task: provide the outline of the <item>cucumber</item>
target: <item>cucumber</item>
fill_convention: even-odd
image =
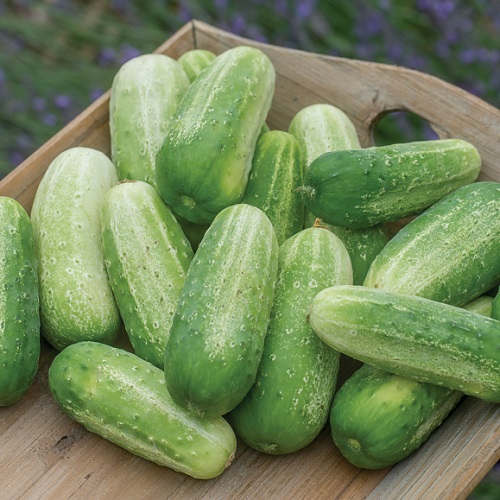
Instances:
[[[180,100],[189,87],[189,79],[179,63],[166,55],[158,54],[145,54],[129,60],[118,70],[112,83],[109,120],[111,137],[112,158],[117,170],[119,179],[140,180],[155,185],[155,158],[170,128]]]
[[[130,341],[134,349],[135,354],[163,370],[166,343],[178,301],[193,254],[191,247],[179,224],[152,186],[142,181],[125,181],[108,190],[104,200],[101,215],[102,244],[106,267],[114,295]]]
[[[210,224],[197,224],[190,222],[183,218],[175,214],[173,214],[181,227],[190,244],[193,251],[195,252],[202,240],[204,235],[208,228]]]
[[[66,150],[54,159],[45,174],[36,192],[31,214],[36,255],[38,266],[41,322],[43,335],[55,348],[60,350],[72,343],[84,340],[93,340],[111,343],[117,338],[121,325],[121,321],[108,279],[101,244],[100,214],[105,193],[118,182],[115,168],[106,155],[90,148],[77,147]]]
[[[166,389],[163,371],[129,352],[99,343],[86,341],[69,346],[57,355],[50,367],[48,376],[49,386],[55,400],[64,412],[91,432],[99,435],[132,453],[158,464],[200,479],[208,479],[220,475],[232,462],[236,447],[236,438],[228,423],[221,417],[202,419],[194,416],[174,403]]]
[[[313,161],[324,153],[337,150],[348,150],[361,148],[358,136],[354,125],[347,115],[340,109],[332,105],[324,103],[320,103],[307,106],[300,110],[292,119],[289,126],[288,132],[297,138],[304,160],[306,170]]]
[[[416,296],[392,293],[360,286],[349,286],[345,285],[322,290],[313,300],[309,316],[311,326],[315,332],[327,345],[363,362],[399,375],[460,391],[487,401],[500,402],[500,322],[457,307]]]
[[[481,166],[481,160],[478,152],[472,144],[459,139],[444,139],[400,144],[345,151],[333,151],[322,155],[311,163],[305,177],[303,190],[307,207],[314,215],[333,225],[357,228],[369,227],[379,223],[394,221],[400,218],[420,213],[450,192],[477,179]]]
[[[462,392],[400,376],[368,365],[363,365],[346,381],[335,395],[330,414],[330,424],[333,441],[344,457],[352,464],[358,467],[372,469],[380,469],[391,466],[407,457],[421,446],[429,436],[442,422],[463,396]],[[492,297],[482,296],[463,307],[469,310],[489,317]]]
[[[225,414],[235,407],[244,397],[254,382],[261,357],[273,296],[277,272],[278,246],[273,227],[266,215],[258,208],[243,203],[221,210],[207,231],[192,261],[173,321],[171,332],[167,342],[164,369],[168,389],[173,399],[181,405],[201,414]]]
[[[389,236],[385,226],[381,224],[368,228],[356,229],[330,225],[315,217],[309,212],[306,216],[305,226],[308,227],[316,226],[328,229],[341,239],[348,251],[351,261],[353,273],[353,285],[362,285],[370,267],[375,258],[382,250],[389,240]]]
[[[274,92],[275,70],[269,58],[260,50],[244,46],[240,46],[228,50],[216,58],[191,85],[179,105],[175,121],[158,154],[156,164],[156,182],[158,190],[163,199],[177,214],[194,223],[210,223],[223,208],[240,202],[244,195],[256,142],[268,113]]]
[[[24,208],[13,198],[0,196],[0,280],[1,284],[0,293],[0,406],[12,405],[21,399],[30,387],[37,373],[40,350],[40,328],[38,282],[32,228],[30,219]]]
[[[242,202],[255,206],[264,211],[272,223],[274,227],[279,245],[302,229],[304,224],[304,203],[301,194],[296,190],[302,185],[303,177],[303,169],[299,147],[295,138],[286,132],[275,130],[262,134],[257,142],[250,175]]]
[[[500,282],[500,261],[498,257],[500,250],[500,184],[495,182],[477,182],[458,189],[431,207],[399,231],[384,248],[373,262],[364,282],[364,286],[382,289],[393,292],[420,296],[457,306],[461,306],[488,291]]]
[[[181,56],[178,59],[179,64],[181,65],[191,84],[198,76],[216,57],[214,53],[208,50],[200,49],[193,49],[186,52]]]
[[[492,303],[492,307],[491,316],[495,319],[500,320],[500,289],[496,294]]]
[[[255,383],[245,398],[230,414],[231,423],[237,434],[250,446],[265,453],[276,454],[290,453],[305,447],[319,434],[327,419],[337,380],[340,354],[322,343],[304,320],[311,302],[318,291],[330,286],[352,283],[352,268],[346,248],[337,236],[325,229],[319,228],[309,228],[298,233],[285,241],[280,248],[278,275],[272,311],[265,341],[263,354]]]

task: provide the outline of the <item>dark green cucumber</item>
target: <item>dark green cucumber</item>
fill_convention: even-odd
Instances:
[[[138,356],[163,369],[166,343],[178,301],[193,254],[191,247],[178,222],[152,186],[142,181],[131,181],[121,183],[109,190],[104,199],[101,215],[102,243],[106,267],[115,298],[129,338],[135,352]]]
[[[29,217],[24,208],[13,198],[0,196],[0,364],[0,406],[7,406],[15,403],[22,398],[31,385],[37,372],[40,352],[40,328],[38,282],[32,228]]]
[[[495,182],[477,182],[458,189],[431,207],[398,232],[384,248],[373,262],[364,282],[364,286],[382,289],[393,292],[416,295],[458,306],[463,305],[492,288],[500,282],[500,261],[497,257],[500,253],[500,184]]]
[[[457,307],[416,296],[399,294],[358,286],[340,286],[326,289],[319,293],[312,302],[309,318],[313,330],[327,345],[354,358],[384,370],[420,381],[443,386],[492,402],[500,402],[500,322]]]
[[[491,314],[494,319],[500,320],[500,291],[498,291],[492,303],[492,310]]]
[[[278,247],[273,227],[266,215],[258,208],[243,203],[226,208],[220,212],[207,231],[191,264],[179,301],[167,345],[165,359],[165,376],[170,395],[180,404],[201,413],[222,415],[234,408],[244,397],[254,382],[261,357],[273,296],[277,270]]]
[[[131,353],[120,349],[95,342],[80,342],[66,348],[56,356],[49,370],[49,387],[56,401],[65,413],[90,431],[99,435],[134,454],[161,465],[200,479],[208,479],[220,475],[232,462],[236,447],[236,438],[230,426],[222,417],[202,418],[194,416],[173,402],[166,388],[163,371]]]
[[[287,239],[301,230],[304,224],[304,204],[302,196],[297,190],[303,183],[303,168],[299,146],[295,138],[286,132],[275,130],[262,134],[257,142],[251,170],[246,189],[242,202],[258,207],[266,213],[273,225],[280,245]]]
[[[389,240],[388,234],[384,225],[382,224],[374,226],[368,228],[356,229],[330,225],[315,217],[309,212],[306,217],[305,226],[310,227],[314,226],[323,227],[329,230],[339,237],[347,248],[351,260],[353,272],[353,285],[362,285],[372,262],[385,246]]]
[[[210,223],[217,213],[226,207],[241,201],[246,187],[256,142],[266,118],[273,97],[275,81],[275,70],[269,58],[260,50],[244,46],[240,46],[228,50],[216,58],[193,82],[179,105],[175,121],[158,154],[156,164],[156,181],[158,190],[163,199],[177,214],[194,223]]]
[[[237,434],[250,446],[260,451],[272,454],[290,453],[306,446],[317,436],[326,422],[337,380],[340,354],[319,340],[305,320],[311,301],[318,292],[326,287],[352,283],[352,269],[348,253],[340,239],[328,230],[320,228],[309,228],[298,233],[285,241],[280,248],[278,275],[273,305],[262,358],[255,383],[245,398],[230,414],[231,422]]]
[[[171,127],[174,116],[182,97],[189,87],[189,79],[179,63],[166,55],[158,54],[145,54],[127,61],[116,74],[112,84],[110,104],[110,126],[112,157],[120,180],[140,180],[155,185],[155,158],[163,142]]]
[[[216,56],[214,53],[208,50],[200,49],[193,49],[184,53],[178,60],[189,80],[191,84],[207,66],[215,60]]]
[[[355,228],[369,227],[379,223],[393,221],[406,216],[418,214],[452,191],[477,179],[481,166],[481,160],[478,152],[472,144],[459,139],[446,139],[408,143],[346,151],[335,151],[324,154],[312,162],[306,174],[303,191],[308,208],[316,216],[331,224]]]
[[[422,445],[433,431],[439,426],[463,396],[462,392],[396,375],[365,364],[346,381],[335,395],[330,414],[330,423],[332,438],[344,457],[355,466],[370,469],[380,469],[391,466],[407,457]],[[481,296],[465,306],[467,310],[487,316],[491,313],[492,297]]]
[[[115,168],[107,156],[99,151],[88,148],[79,147],[69,149],[57,156],[50,165],[41,182],[36,193],[31,214],[36,254],[39,273],[39,286],[42,332],[47,340],[59,350],[72,343],[84,340],[92,340],[111,343],[117,338],[121,327],[121,320],[108,279],[101,244],[100,214],[105,193],[118,181]]]

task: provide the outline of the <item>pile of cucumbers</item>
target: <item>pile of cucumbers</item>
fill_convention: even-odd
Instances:
[[[419,447],[465,394],[500,403],[500,301],[494,298],[500,277],[500,182],[476,182],[482,163],[476,147],[460,138],[361,148],[354,125],[342,110],[321,102],[298,111],[286,130],[270,130],[266,123],[274,94],[276,75],[272,62],[260,49],[240,45],[217,56],[205,50],[191,50],[177,60],[158,54],[142,55],[124,64],[114,79],[110,103],[111,158],[92,148],[76,147],[63,152],[51,163],[36,193],[30,217],[13,198],[0,198],[0,362],[0,405],[14,404],[25,394],[37,373],[41,334],[58,352],[49,370],[49,388],[63,411],[82,425],[139,456],[197,478],[215,478],[233,462],[238,437],[256,450],[271,454],[293,453],[312,442],[329,421],[333,440],[343,455],[356,466],[375,469],[394,465]],[[337,390],[341,352],[365,363]],[[390,238],[386,225],[405,217],[412,220]],[[129,339],[129,348],[119,347],[123,330]]]

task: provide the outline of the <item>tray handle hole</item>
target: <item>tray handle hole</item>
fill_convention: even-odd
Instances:
[[[415,113],[405,110],[391,110],[379,114],[372,123],[371,128],[371,137],[372,143],[376,146],[380,146],[392,144],[425,140],[434,140],[440,137],[429,121]]]

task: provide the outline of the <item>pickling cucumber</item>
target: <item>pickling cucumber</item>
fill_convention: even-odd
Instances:
[[[261,135],[257,142],[251,170],[246,189],[242,202],[258,207],[265,212],[274,227],[279,245],[302,229],[304,224],[304,203],[301,194],[296,190],[302,185],[303,177],[303,168],[299,146],[295,138],[290,134],[284,131],[274,130]]]
[[[245,46],[240,46],[228,50],[217,57],[192,83],[179,105],[174,123],[158,154],[156,162],[156,182],[158,190],[163,199],[177,214],[194,223],[210,223],[223,208],[240,202],[244,195],[256,142],[271,105],[275,82],[275,70],[269,58],[260,50]]]
[[[24,208],[13,198],[0,196],[0,280],[1,284],[0,289],[0,406],[12,405],[22,398],[31,385],[37,372],[40,352],[40,328],[38,282],[32,228],[29,217]]]
[[[31,215],[39,277],[40,310],[43,336],[56,348],[60,350],[72,343],[84,340],[92,340],[111,343],[117,338],[121,325],[121,320],[108,279],[101,244],[100,214],[105,193],[118,182],[115,167],[105,154],[90,148],[77,147],[66,150],[54,159],[42,179],[34,199]]]
[[[130,341],[136,355],[163,369],[166,343],[178,301],[193,254],[191,247],[178,222],[152,186],[142,181],[130,181],[120,183],[109,190],[104,199],[101,215],[102,239],[104,258],[112,289]]]
[[[497,257],[500,253],[500,184],[495,182],[477,182],[458,189],[435,204],[400,230],[389,242],[375,259],[370,268],[364,282],[364,286],[405,294],[416,295],[457,306],[462,306],[491,289],[500,282],[500,261]]]
[[[462,186],[471,183],[478,177],[481,166],[481,160],[478,152],[474,146],[466,141],[458,139],[443,139],[390,145],[353,150],[333,151],[322,155],[311,163],[305,177],[303,191],[308,209],[316,216],[333,225],[357,228],[369,227],[379,223],[394,221],[400,218],[420,213],[449,193]]]
[[[133,354],[123,350],[96,342],[80,342],[66,348],[56,356],[50,367],[48,376],[49,386],[55,400],[64,412],[91,432],[99,435],[134,454],[158,464],[200,479],[208,479],[220,475],[232,462],[236,448],[236,438],[230,426],[222,417],[202,418],[196,417],[173,402],[166,388],[163,371]]]
[[[327,345],[363,362],[398,375],[460,391],[487,401],[500,402],[500,322],[457,307],[416,296],[393,293],[360,286],[339,286],[322,290],[313,300],[309,315],[310,324],[315,332]]]
[[[178,58],[178,63],[179,61],[191,84],[198,76],[216,57],[214,53],[208,50],[202,49],[193,49],[186,52]]]
[[[222,210],[209,227],[193,259],[178,303],[166,349],[164,370],[168,389],[173,399],[181,405],[201,414],[225,414],[234,408],[244,397],[254,382],[261,357],[272,303],[277,271],[278,245],[272,224],[260,209],[246,204],[237,204]]]
[[[352,268],[346,248],[337,236],[324,228],[310,228],[297,233],[280,246],[278,274],[273,306],[264,345],[263,354],[255,383],[245,398],[230,414],[231,423],[237,434],[250,446],[260,451],[272,454],[291,453],[306,446],[319,434],[327,419],[337,380],[340,354],[320,341],[305,320],[311,301],[318,292],[326,287],[352,283]]]
[[[111,90],[109,126],[110,125],[112,157],[120,180],[141,180],[155,185],[155,159],[165,137],[169,131],[178,106],[189,85],[189,80],[180,63],[165,55],[159,54],[144,54],[128,61],[119,69],[114,78]]]

